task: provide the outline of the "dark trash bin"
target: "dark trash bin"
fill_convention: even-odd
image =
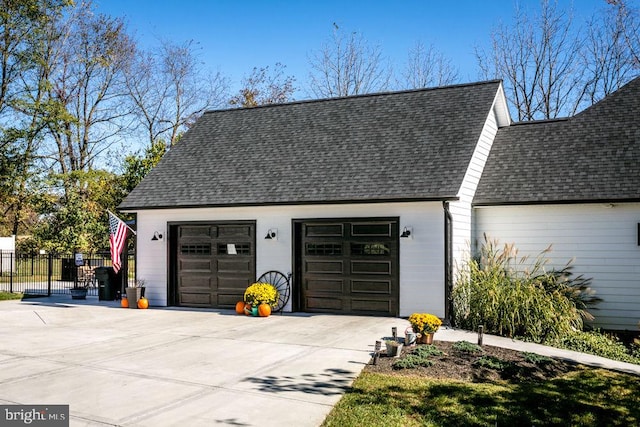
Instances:
[[[121,273],[115,273],[112,267],[99,267],[95,269],[95,275],[99,288],[99,300],[105,300],[112,301],[116,299],[116,292],[120,289],[121,277]]]

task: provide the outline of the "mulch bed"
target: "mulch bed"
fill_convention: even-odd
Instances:
[[[455,350],[452,342],[434,341],[433,345],[444,353],[440,356],[430,356],[429,359],[435,363],[428,367],[415,367],[404,369],[394,369],[393,364],[399,358],[386,357],[384,349],[374,366],[373,358],[363,371],[403,376],[418,376],[430,378],[479,382],[509,380],[515,381],[530,380],[544,380],[556,377],[569,371],[583,369],[572,362],[556,359],[544,358],[536,363],[525,360],[524,353],[508,349],[486,345],[482,346],[483,353],[473,354],[466,353]],[[500,361],[500,368],[482,366],[481,356],[488,357],[495,361]],[[401,358],[413,352],[416,347],[402,348]]]

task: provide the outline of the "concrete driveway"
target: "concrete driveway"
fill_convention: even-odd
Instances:
[[[276,314],[268,318],[255,318],[238,315],[233,311],[160,308],[145,310],[121,309],[117,303],[100,301],[93,297],[77,302],[66,295],[32,300],[0,302],[0,404],[70,404],[71,426],[204,426],[223,425],[246,426],[318,426],[368,361],[376,341],[391,334],[391,328],[395,326],[401,335],[408,324],[405,319],[389,318],[321,315]]]

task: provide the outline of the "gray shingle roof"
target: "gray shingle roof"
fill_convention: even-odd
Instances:
[[[495,139],[474,199],[475,205],[507,204],[634,201],[640,200],[640,78],[637,78],[606,98],[572,118],[566,119],[516,124],[499,130]]]
[[[206,112],[176,145],[120,205],[120,209],[136,209],[180,207],[408,200],[443,200],[455,197],[499,87],[499,80],[431,89],[378,94],[241,109]]]

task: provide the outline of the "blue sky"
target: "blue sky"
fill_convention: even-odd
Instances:
[[[295,76],[299,91],[308,80],[310,52],[318,49],[330,38],[334,21],[342,29],[359,32],[372,44],[380,45],[385,55],[389,57],[395,70],[403,68],[409,50],[418,40],[427,46],[432,44],[459,68],[461,81],[478,81],[477,63],[474,54],[474,46],[488,46],[491,29],[499,22],[509,23],[513,17],[515,0],[462,0],[446,1],[424,0],[352,0],[264,1],[250,0],[183,0],[179,1],[159,0],[95,0],[99,11],[112,16],[122,16],[141,47],[151,47],[158,44],[158,38],[166,38],[178,43],[193,40],[200,44],[202,59],[210,69],[219,71],[231,80],[233,89],[238,87],[240,80],[255,67],[273,66],[277,61],[287,66],[285,74]],[[596,9],[605,7],[605,0],[576,0],[574,10],[576,19],[584,22]],[[538,9],[539,0],[521,0],[520,4],[527,8]],[[559,0],[560,7],[568,7],[572,2],[568,0]],[[296,98],[303,98],[305,94],[297,93]]]

